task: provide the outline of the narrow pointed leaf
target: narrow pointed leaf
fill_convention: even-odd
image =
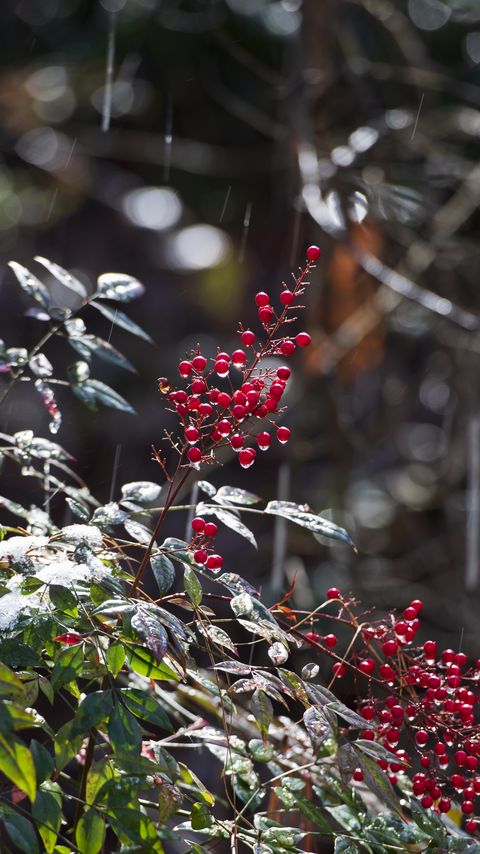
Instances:
[[[265,513],[284,517],[302,527],[322,536],[343,542],[355,548],[350,536],[346,530],[323,518],[311,512],[304,509],[296,503],[284,501],[270,501],[265,509]]]
[[[85,286],[75,277],[59,265],[41,256],[36,256],[34,260],[43,266],[63,285],[83,298],[86,297],[87,293]]]
[[[141,338],[150,344],[154,344],[153,339],[137,324],[133,321],[123,312],[118,309],[93,301],[89,304],[99,311],[99,312],[114,324],[120,327],[134,335]]]

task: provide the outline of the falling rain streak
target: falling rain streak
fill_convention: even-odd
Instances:
[[[173,137],[173,104],[171,96],[169,94],[167,98],[166,111],[165,136],[164,137],[164,181],[168,182],[170,178],[170,173]]]
[[[229,185],[226,194],[219,220],[219,223],[222,223],[224,217],[226,212],[231,193],[232,185]]]
[[[246,246],[247,242],[250,225],[252,210],[252,203],[248,202],[246,206],[244,218],[243,223],[243,229],[239,255],[239,261],[243,262],[245,255]]]
[[[110,16],[110,22],[108,36],[104,93],[102,109],[102,121],[101,128],[104,132],[108,131],[110,127],[112,107],[112,92],[115,54],[116,28],[116,13],[112,12]]]

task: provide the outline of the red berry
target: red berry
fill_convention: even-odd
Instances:
[[[242,448],[244,443],[244,437],[240,434],[235,434],[231,437],[230,442],[231,446],[234,450],[238,450]]]
[[[429,809],[433,804],[433,800],[431,796],[429,795],[424,795],[421,800],[421,804],[425,809]]]
[[[246,346],[250,346],[254,343],[255,339],[255,335],[252,331],[248,330],[245,330],[241,335],[241,339],[243,344]]]
[[[455,663],[460,667],[462,667],[466,664],[467,660],[467,655],[464,653],[457,653],[455,656]]]
[[[313,245],[308,247],[306,254],[308,261],[314,262],[318,260],[321,254],[321,250],[317,245]]]
[[[184,378],[189,377],[193,370],[193,366],[191,362],[184,360],[179,363],[178,368],[179,374]]]
[[[252,466],[255,460],[255,450],[252,448],[246,448],[239,451],[238,457],[240,465],[244,468],[248,468]]]
[[[243,421],[247,413],[245,406],[239,404],[235,404],[232,409],[232,413],[234,417],[237,421]]]
[[[416,610],[417,614],[420,613],[423,608],[423,603],[422,601],[417,599],[418,600],[414,600],[410,603],[410,607],[412,607]]]
[[[196,517],[192,520],[191,525],[192,529],[197,533],[201,533],[204,532],[206,524],[204,519],[200,517]]]
[[[452,649],[447,649],[442,652],[441,657],[442,661],[445,663],[450,663],[454,661],[455,657],[455,653]]]
[[[318,642],[320,638],[318,634],[312,631],[313,632],[307,632],[304,636],[306,640],[316,643],[318,643]]]
[[[223,408],[227,408],[230,405],[231,401],[231,396],[226,392],[220,392],[217,396],[216,403]]]
[[[466,822],[465,827],[466,831],[470,833],[472,833],[476,832],[478,825],[477,826],[477,821],[473,820],[470,820]]]
[[[333,648],[336,646],[337,642],[337,637],[333,634],[327,634],[323,639],[324,644],[328,648]]]
[[[237,349],[232,354],[232,361],[235,366],[240,366],[244,364],[246,360],[246,355],[243,350]]]
[[[207,557],[206,565],[208,569],[221,569],[223,562],[223,557],[217,554],[212,554]]]
[[[387,656],[391,656],[395,655],[398,650],[398,645],[396,641],[392,640],[388,640],[382,645],[382,649],[383,653]]]
[[[459,750],[457,751],[456,751],[454,756],[456,764],[460,767],[461,767],[466,764],[467,760],[467,755],[465,751],[463,750]]]
[[[424,652],[427,657],[432,659],[435,658],[436,652],[436,648],[437,646],[436,641],[430,640],[425,642],[423,646]]]
[[[396,678],[396,674],[392,667],[388,664],[382,664],[379,668],[379,675],[388,682],[393,682]]]
[[[265,432],[260,432],[257,437],[257,444],[261,450],[267,450],[271,443],[271,437],[269,433]]]
[[[227,377],[229,370],[229,364],[227,360],[221,359],[217,359],[214,366],[214,369],[218,376],[223,377]]]
[[[205,524],[204,531],[205,536],[208,538],[214,537],[217,533],[218,529],[218,527],[215,523],[211,522],[209,522]]]
[[[338,588],[334,587],[328,589],[327,594],[327,599],[332,600],[336,600],[341,598],[341,592]]]
[[[203,371],[207,364],[207,362],[206,358],[200,355],[196,355],[192,361],[193,368],[198,371]]]
[[[293,302],[294,298],[294,293],[292,292],[288,289],[285,289],[280,295],[280,299],[281,303],[285,306],[288,306]]]
[[[255,297],[255,301],[257,305],[257,306],[261,307],[269,305],[270,299],[269,295],[265,292],[258,292]]]
[[[287,356],[292,355],[296,348],[295,343],[290,339],[284,339],[280,345],[280,349],[282,354]]]
[[[373,659],[368,658],[360,661],[358,667],[364,674],[369,675],[372,673],[375,668],[375,663]]]
[[[296,336],[295,340],[297,345],[301,347],[305,347],[309,345],[311,342],[311,338],[309,334],[305,332],[301,332],[296,335]]]
[[[197,378],[192,381],[191,385],[191,389],[194,395],[198,395],[202,394],[206,390],[207,386],[205,380],[202,378]]]
[[[404,610],[403,615],[405,619],[409,622],[411,622],[416,618],[417,612],[415,608],[411,606],[409,606]]]
[[[286,382],[289,378],[291,374],[291,371],[289,367],[285,366],[282,366],[277,369],[277,377],[284,382]]]
[[[364,707],[360,709],[360,713],[363,718],[368,721],[370,721],[374,719],[375,715],[375,710],[373,706],[364,706]]]
[[[197,428],[190,426],[185,429],[185,437],[188,443],[195,443],[199,438],[199,432]]]
[[[217,429],[220,436],[225,437],[229,435],[232,430],[232,426],[228,419],[221,419],[217,425]]]
[[[259,308],[258,313],[259,320],[264,324],[268,324],[271,320],[273,316],[274,312],[272,306],[267,305]]]
[[[441,756],[445,754],[446,752],[446,748],[445,744],[441,743],[438,743],[434,745],[434,752],[436,756]]]
[[[431,762],[430,758],[426,756],[422,756],[420,760],[420,762],[421,766],[425,768],[429,768],[431,763]]]
[[[360,782],[363,780],[363,773],[361,769],[356,769],[353,774],[353,780]]]
[[[449,812],[451,807],[451,803],[449,799],[447,798],[441,798],[439,801],[438,806],[441,813],[447,813]]]
[[[277,429],[276,434],[278,440],[281,444],[285,444],[289,440],[291,432],[289,428],[284,426],[282,426]]]
[[[206,561],[208,556],[207,552],[203,549],[199,549],[195,551],[193,556],[196,563],[201,564],[205,564]]]
[[[208,417],[213,414],[213,409],[211,405],[211,404],[205,402],[200,404],[199,403],[198,412],[204,417]]]
[[[202,458],[202,454],[199,448],[195,447],[192,447],[188,450],[187,455],[188,459],[192,464],[196,464],[200,462]]]
[[[461,808],[463,814],[468,815],[472,814],[473,813],[475,808],[473,802],[469,800],[466,800],[462,803]]]
[[[332,669],[334,674],[337,678],[341,678],[346,675],[347,670],[346,666],[341,662],[337,662],[333,665]]]
[[[417,745],[422,746],[424,746],[428,741],[428,737],[429,739],[428,733],[424,730],[419,730],[416,734],[415,738]]]

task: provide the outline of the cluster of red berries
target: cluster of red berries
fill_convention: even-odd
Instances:
[[[223,559],[221,555],[213,553],[211,540],[216,536],[218,529],[217,525],[213,522],[207,522],[201,517],[195,517],[192,521],[191,525],[193,533],[192,539],[189,546],[193,553],[193,557],[196,563],[205,566],[208,570],[217,571],[221,569],[223,564]]]
[[[406,607],[400,618],[393,616],[378,623],[359,623],[353,611],[353,602],[343,598],[339,588],[330,588],[326,598],[340,604],[339,613],[333,616],[344,624],[350,624],[358,639],[344,659],[333,650],[338,646],[336,634],[320,635],[312,630],[303,636],[310,646],[318,646],[335,659],[332,670],[334,678],[340,678],[350,672],[356,676],[361,697],[359,701],[359,713],[367,723],[359,737],[382,744],[392,755],[392,762],[379,758],[378,764],[387,774],[393,786],[399,782],[399,778],[411,774],[412,791],[425,809],[431,809],[439,813],[448,813],[455,802],[466,819],[465,829],[473,834],[480,828],[480,821],[475,818],[475,812],[480,813],[480,728],[477,723],[476,708],[480,702],[480,659],[471,665],[465,652],[448,649],[438,652],[436,640],[428,640],[419,646],[413,644],[420,625],[420,613],[424,604],[416,599]],[[360,768],[352,776],[357,782],[364,778]]]
[[[298,347],[302,348],[311,344],[310,334],[302,331],[293,336],[279,336],[279,328],[296,320],[292,312],[302,308],[298,301],[308,283],[305,278],[321,254],[319,247],[311,246],[307,251],[307,262],[290,289],[285,285],[279,296],[281,309],[277,312],[271,304],[269,293],[261,291],[254,296],[259,318],[265,334],[264,342],[257,344],[255,332],[241,327],[239,331],[242,346],[231,353],[219,350],[210,364],[199,348],[188,358],[179,363],[178,372],[188,387],[169,391],[169,399],[182,423],[183,434],[178,444],[180,454],[190,466],[197,467],[212,456],[216,448],[228,445],[237,453],[240,466],[248,469],[255,461],[257,449],[265,451],[271,446],[272,434],[266,430],[256,433],[253,419],[268,420],[279,442],[284,445],[290,437],[290,428],[277,425],[273,416],[282,412],[281,403],[291,372],[288,366],[262,369],[262,362],[266,357],[292,355]],[[231,370],[239,371],[240,383],[233,384]],[[218,387],[218,380],[226,380],[227,388]]]

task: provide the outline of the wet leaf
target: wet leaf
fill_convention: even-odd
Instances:
[[[68,339],[70,345],[87,361],[94,355],[102,360],[136,374],[136,370],[129,360],[108,342],[101,338],[90,334],[84,334],[80,336],[70,335]]]
[[[175,568],[170,558],[160,552],[156,554],[151,555],[150,562],[160,597],[164,595],[172,588],[175,578]]]
[[[99,403],[111,408],[123,411],[132,414],[136,414],[134,408],[119,394],[103,382],[93,379],[89,379],[77,384],[72,382],[71,388],[74,394],[91,410],[96,411]]]
[[[128,302],[143,295],[145,288],[138,280],[126,274],[120,273],[105,273],[100,276],[97,281],[97,298],[104,299],[109,299],[122,302]]]
[[[251,699],[250,709],[255,719],[257,726],[264,741],[267,739],[269,726],[273,716],[273,706],[267,694],[262,690],[256,689]]]
[[[20,285],[24,291],[44,308],[48,308],[50,300],[48,289],[37,277],[26,268],[13,260],[8,264],[13,271]]]
[[[153,339],[137,324],[133,321],[123,312],[118,309],[98,303],[91,300],[90,305],[97,309],[99,312],[114,324],[120,327],[134,335],[141,338],[150,344],[154,344]]]
[[[137,606],[137,611],[131,619],[131,625],[134,630],[146,643],[158,662],[162,660],[168,647],[168,636],[162,624],[149,613],[144,610],[141,606]]]
[[[67,288],[83,298],[87,297],[87,292],[85,286],[75,277],[59,265],[41,256],[36,256],[34,260],[41,264],[43,266],[63,285]]]
[[[314,533],[329,538],[343,542],[353,547],[354,545],[347,531],[331,522],[315,514],[305,510],[299,505],[292,502],[280,501],[272,501],[267,504],[264,513],[281,516]]]
[[[202,600],[203,593],[201,584],[193,570],[186,566],[184,574],[184,580],[185,590],[190,600],[195,607],[199,606]]]

